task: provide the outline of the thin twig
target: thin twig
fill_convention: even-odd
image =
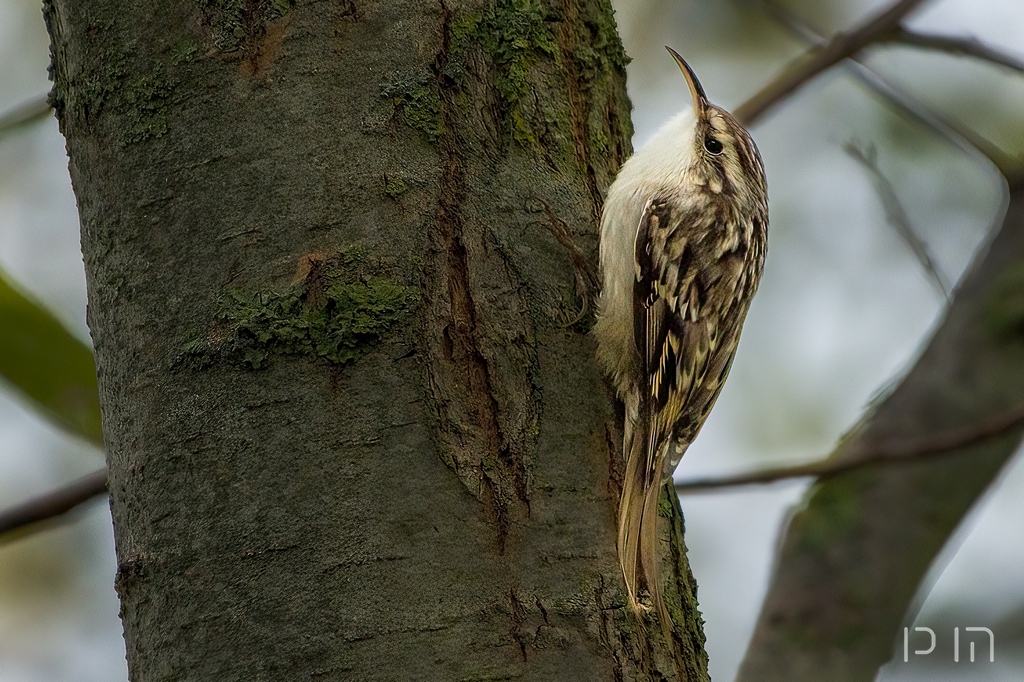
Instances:
[[[880,38],[879,42],[888,42],[895,43],[980,59],[1024,74],[1024,60],[996,49],[973,37],[945,36],[922,33],[900,26],[897,30],[885,35]]]
[[[567,223],[557,215],[553,208],[544,200],[535,196],[531,198],[538,202],[547,218],[546,224],[537,220],[535,224],[543,225],[567,252],[569,256],[574,275],[576,296],[581,299],[581,307],[575,318],[563,326],[570,327],[580,321],[590,311],[590,302],[592,298],[600,288],[600,284],[596,268],[574,239]]]
[[[903,19],[925,0],[899,0],[885,10],[869,18],[851,31],[837,33],[827,42],[813,47],[787,65],[779,76],[733,111],[736,118],[748,126],[752,124],[771,107],[788,96],[818,75],[846,59],[855,55],[870,44],[880,41],[886,34],[898,30]]]
[[[927,244],[916,232],[911,224],[909,216],[898,197],[892,184],[882,172],[877,163],[877,154],[873,146],[863,149],[848,141],[843,147],[847,154],[860,163],[869,173],[881,200],[889,223],[911,250],[929,278],[943,296],[948,299],[951,289],[947,278],[941,271],[931,254]]]
[[[960,150],[972,155],[980,155],[1008,179],[1018,176],[1022,166],[1020,160],[1012,158],[991,142],[972,130],[940,115],[924,104],[898,88],[864,63],[860,56],[855,55],[840,64],[840,68],[846,68],[874,93],[909,116],[919,124],[927,128]],[[796,36],[808,42],[822,41],[821,33],[787,9],[769,0],[761,0],[761,5]]]
[[[802,465],[781,467],[721,478],[698,479],[676,483],[675,487],[678,494],[701,492],[718,489],[770,483],[795,478],[813,477],[822,480],[851,471],[877,465],[891,465],[915,462],[951,453],[1022,428],[1024,424],[1024,409],[1017,409],[976,426],[953,429],[936,434],[876,445],[871,448],[847,454],[840,459],[826,459]]]
[[[15,106],[0,114],[0,137],[10,133],[22,126],[30,124],[47,116],[51,110],[45,94]]]
[[[106,494],[107,490],[107,470],[104,468],[87,475],[65,486],[11,507],[0,512],[0,538],[30,525],[56,518],[70,511],[95,497]]]
[[[1011,175],[1020,164],[992,142],[969,128],[939,114],[923,103],[898,88],[862,62],[856,58],[847,62],[852,70],[865,85],[888,102],[897,107],[917,122],[962,151],[983,157],[1005,176]]]

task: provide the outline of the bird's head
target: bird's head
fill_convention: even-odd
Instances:
[[[666,47],[683,73],[691,94],[695,119],[693,142],[694,173],[711,193],[744,199],[765,192],[765,186],[763,165],[755,144],[747,131],[728,111],[709,102],[702,86],[696,75],[684,59],[672,48]]]

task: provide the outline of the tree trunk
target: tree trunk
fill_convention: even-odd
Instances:
[[[381,1],[199,0],[192,2],[46,0],[45,13],[53,42],[53,102],[67,140],[89,287],[89,320],[97,357],[118,561],[117,578],[131,679],[576,680],[707,679],[702,629],[675,503],[665,548],[676,637],[671,647],[627,613],[614,547],[620,437],[588,334],[597,234],[601,195],[629,151],[629,104],[624,91],[624,57],[607,0]]]

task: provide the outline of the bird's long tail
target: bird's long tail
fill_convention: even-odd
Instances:
[[[643,569],[641,559],[641,533],[643,522],[647,485],[646,461],[647,457],[648,427],[645,419],[637,420],[633,433],[628,435],[624,447],[626,458],[626,467],[618,512],[618,551],[620,566],[626,586],[631,609],[639,615],[643,610],[637,598],[640,590],[639,582]]]
[[[664,602],[662,582],[660,572],[658,545],[659,502],[663,486],[660,468],[646,490],[640,525],[640,560],[649,592],[654,603],[658,620],[667,643],[671,643],[673,624]]]
[[[659,520],[658,507],[664,479],[664,461],[669,443],[658,443],[651,433],[650,421],[642,413],[634,424],[624,449],[627,453],[626,468],[619,508],[618,543],[619,558],[631,609],[640,617],[646,610],[639,601],[641,579],[646,586],[656,609],[656,615],[667,641],[671,641],[672,622],[664,603],[659,561]]]

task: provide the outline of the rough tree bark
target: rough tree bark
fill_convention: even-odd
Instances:
[[[871,682],[890,658],[913,599],[928,568],[958,524],[1018,448],[1022,431],[1015,430],[927,460],[847,472],[815,486],[790,522],[780,546],[772,581],[738,678],[740,682],[815,682],[826,679],[841,682]],[[963,278],[939,328],[907,375],[840,444],[832,458],[841,460],[880,443],[892,443],[981,424],[1020,409],[1024,402],[1024,176],[1015,173],[1009,180],[1010,201],[1000,229]]]
[[[46,0],[45,14],[53,41],[53,103],[67,141],[89,286],[89,320],[97,357],[118,561],[117,578],[131,679],[586,680],[707,679],[703,637],[676,504],[665,504],[672,531],[665,543],[676,637],[671,648],[627,615],[613,548],[620,457],[613,408],[593,361],[587,314],[574,321],[590,294],[601,195],[629,149],[629,104],[624,91],[624,57],[607,0],[377,1],[210,0],[137,2]]]

